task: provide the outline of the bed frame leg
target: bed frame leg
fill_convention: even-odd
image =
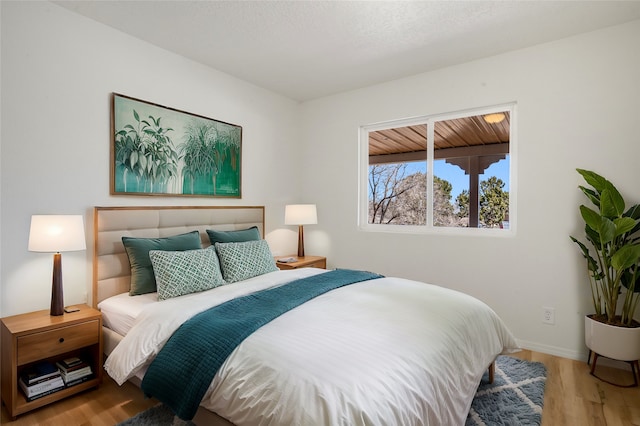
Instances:
[[[491,385],[494,381],[495,371],[495,361],[491,363],[488,370],[489,374],[489,382]]]

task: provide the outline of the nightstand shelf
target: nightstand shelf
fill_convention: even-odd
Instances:
[[[280,270],[285,270],[312,267],[326,269],[326,257],[316,256],[305,256],[301,257],[295,256],[281,256],[276,258],[276,264]],[[277,262],[277,259],[284,258],[287,257],[293,257],[297,259],[295,262],[284,263],[282,262]]]
[[[102,382],[102,320],[100,312],[85,305],[78,305],[79,311],[58,316],[49,316],[49,310],[40,311],[3,318],[1,322],[1,367],[1,386],[2,398],[12,418],[34,409],[54,402],[87,389],[96,387]],[[23,370],[41,361],[55,362],[62,359],[78,356],[90,364],[94,376],[86,381],[60,390],[29,402],[18,386],[18,380]]]

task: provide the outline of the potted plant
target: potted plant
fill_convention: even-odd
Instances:
[[[625,361],[637,361],[640,357],[640,323],[633,318],[640,299],[640,205],[635,205],[626,210],[624,198],[611,182],[592,171],[576,169],[590,187],[578,186],[596,208],[580,205],[580,212],[585,224],[585,238],[589,246],[574,237],[570,237],[580,248],[586,260],[595,314],[585,316],[585,339],[587,347],[597,354],[610,358]]]

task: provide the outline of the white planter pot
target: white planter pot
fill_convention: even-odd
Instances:
[[[589,316],[585,316],[585,342],[587,347],[592,351],[602,356],[613,359],[623,361],[633,361],[640,360],[640,327],[636,328],[617,327],[592,320]]]

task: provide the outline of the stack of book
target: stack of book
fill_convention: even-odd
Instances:
[[[26,397],[27,401],[31,401],[44,396],[48,395],[64,388],[65,386],[61,373],[56,366],[49,362],[40,362],[22,372],[19,379],[19,385]]]
[[[92,371],[90,366],[88,363],[77,357],[72,357],[57,362],[56,364],[59,369],[62,378],[66,387],[72,386],[83,382],[92,377]]]

